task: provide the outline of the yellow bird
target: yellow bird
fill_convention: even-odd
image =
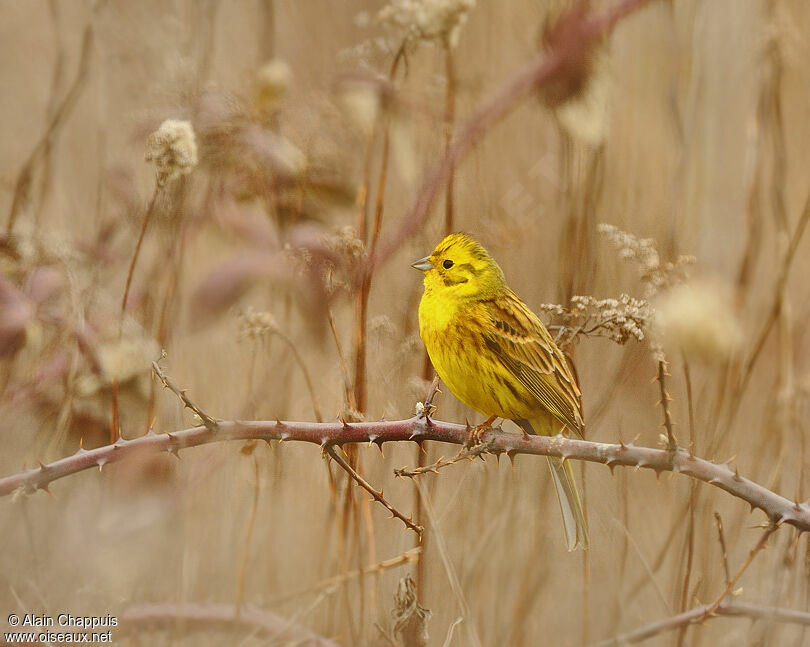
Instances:
[[[424,293],[419,306],[420,334],[435,370],[454,395],[468,406],[489,417],[484,428],[496,418],[512,419],[526,434],[555,435],[565,428],[581,439],[584,428],[580,391],[566,359],[541,321],[509,288],[501,268],[479,243],[464,233],[454,233],[442,240],[430,255],[413,263],[413,267],[424,272]],[[588,548],[587,524],[570,462],[548,457],[563,517],[568,549]]]

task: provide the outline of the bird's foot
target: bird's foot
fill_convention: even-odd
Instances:
[[[492,427],[493,422],[496,420],[497,416],[492,416],[482,423],[471,429],[464,448],[469,449],[480,444],[481,440],[480,436]]]

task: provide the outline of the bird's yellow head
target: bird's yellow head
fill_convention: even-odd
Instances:
[[[456,298],[485,299],[496,295],[506,284],[502,270],[485,249],[469,235],[462,233],[453,233],[444,238],[437,246],[430,255],[413,263],[413,267],[424,272],[425,292],[439,292]]]

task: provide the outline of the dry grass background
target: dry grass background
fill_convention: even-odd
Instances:
[[[21,289],[36,268],[51,268],[56,289],[20,342],[0,360],[3,474],[55,458],[108,441],[109,383],[88,358],[106,352],[121,380],[120,425],[125,438],[144,434],[149,416],[149,353],[165,347],[168,371],[208,413],[224,418],[313,420],[312,400],[291,347],[280,335],[240,336],[239,311],[268,311],[308,368],[324,418],[345,410],[344,380],[320,297],[299,273],[262,279],[217,314],[198,291],[232,257],[265,251],[238,227],[257,227],[282,244],[357,223],[355,196],[363,180],[367,139],[337,103],[336,83],[359,70],[387,74],[394,53],[356,46],[389,33],[374,21],[380,2],[346,1],[9,2],[0,2],[1,84],[0,213],[10,213],[19,172],[76,78],[84,29],[93,29],[85,71],[74,102],[35,164],[34,180],[0,264],[7,279]],[[512,287],[534,308],[578,294],[644,296],[637,274],[594,229],[600,221],[657,241],[663,258],[694,254],[693,277],[711,279],[733,294],[745,341],[737,357],[717,365],[690,356],[697,455],[736,464],[741,473],[791,498],[806,499],[808,353],[807,243],[799,247],[785,291],[775,294],[779,269],[807,193],[809,8],[800,0],[656,0],[618,25],[598,74],[610,93],[609,108],[586,117],[609,124],[599,153],[568,133],[534,97],[486,134],[455,172],[455,223],[481,240],[501,263]],[[53,484],[53,495],[8,498],[0,504],[0,610],[104,615],[146,603],[247,603],[279,614],[345,645],[387,644],[375,624],[390,633],[396,583],[415,563],[298,595],[321,580],[403,554],[414,546],[414,537],[352,485],[354,505],[344,516],[344,475],[332,464],[333,488],[318,448],[294,444],[245,448],[231,442],[87,472]],[[419,581],[419,603],[432,611],[430,645],[442,645],[455,618],[466,615],[449,644],[570,645],[602,639],[681,611],[689,542],[694,548],[685,608],[714,600],[726,583],[713,512],[722,514],[732,572],[756,543],[764,516],[715,488],[697,486],[690,512],[689,479],[587,464],[585,471],[592,551],[567,554],[547,470],[537,457],[462,463],[420,481],[436,516],[427,520],[413,482],[394,478],[392,469],[418,460],[413,445],[357,449],[365,476],[405,513],[419,509],[428,528]],[[409,417],[426,392],[416,318],[422,278],[407,265],[428,252],[444,233],[441,203],[428,224],[373,275],[368,311],[368,419]],[[602,339],[582,339],[574,348],[590,439],[657,445],[662,431],[655,360],[646,341],[619,346]],[[394,232],[443,149],[444,57],[442,47],[421,43],[398,74],[382,235]],[[455,51],[458,121],[536,53],[538,33],[556,2],[481,2],[470,13]],[[114,336],[128,265],[154,184],[154,168],[143,161],[144,138],[167,117],[190,119],[199,133],[200,166],[157,206],[134,277],[124,350]],[[742,578],[740,600],[810,611],[808,540],[783,527]],[[201,124],[219,124],[237,110],[291,142],[307,157],[307,174],[245,169],[228,131],[200,140]],[[739,618],[720,618],[651,639],[649,645],[801,645],[807,638],[802,627]],[[119,639],[137,644],[290,644],[292,637],[244,636],[193,622]],[[277,112],[262,119],[254,85],[257,70],[272,57],[286,60],[293,74]],[[687,443],[689,414],[682,355],[674,351],[668,384],[678,439]],[[732,390],[777,297],[782,306],[743,396]],[[169,392],[159,392],[153,416],[157,433],[195,425]],[[355,308],[351,297],[339,296],[331,304],[343,351],[352,360]],[[439,418],[458,421],[479,419],[445,392],[437,398]],[[380,160],[379,135],[370,160],[373,205]],[[163,331],[159,331],[165,292],[175,281]],[[449,582],[442,546],[460,584],[461,597]],[[586,233],[569,245],[565,231],[573,221]],[[290,161],[272,145],[265,164]],[[455,451],[432,443],[427,461]],[[745,255],[751,259],[749,278],[738,281]],[[75,330],[89,330],[89,341],[77,346]],[[598,164],[598,183],[586,179],[592,163]]]

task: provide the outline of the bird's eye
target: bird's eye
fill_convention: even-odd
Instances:
[[[448,259],[443,262],[443,267],[446,269],[450,269],[454,264],[454,262],[453,261]]]

